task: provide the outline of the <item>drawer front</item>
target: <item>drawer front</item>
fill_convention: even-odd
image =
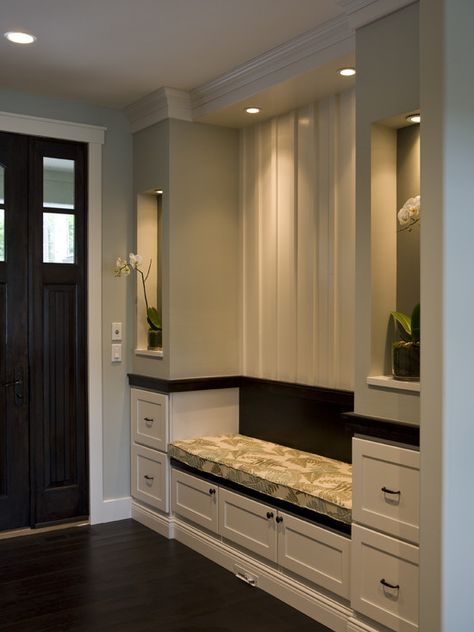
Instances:
[[[132,496],[137,499],[146,503],[162,511],[167,512],[169,503],[168,502],[168,471],[167,456],[160,452],[140,446],[132,445]]]
[[[277,535],[275,519],[277,515],[276,510],[270,506],[249,499],[221,487],[219,502],[219,519],[221,535],[228,540],[243,547],[256,554],[273,562],[277,562]]]
[[[132,434],[134,442],[166,453],[168,441],[168,396],[160,393],[156,393],[137,389],[131,389],[131,410]]]
[[[418,630],[418,590],[419,570],[418,566],[419,554],[418,547],[372,531],[354,524],[352,532],[351,603],[353,609],[398,632],[414,632]]]
[[[344,537],[283,512],[279,512],[278,539],[278,562],[280,566],[344,598],[349,598],[350,582],[349,568],[350,564],[350,539]]]
[[[353,520],[361,524],[416,543],[419,541],[419,453],[416,451],[356,438],[353,442]]]
[[[172,469],[172,509],[175,514],[184,518],[214,533],[218,534],[218,509],[219,487],[204,480],[187,474],[176,469]]]

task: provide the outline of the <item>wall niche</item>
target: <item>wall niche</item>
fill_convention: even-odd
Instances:
[[[142,271],[146,274],[151,261],[149,274],[146,283],[148,302],[150,306],[156,307],[161,317],[162,311],[162,267],[161,263],[162,251],[161,243],[162,227],[162,196],[161,189],[154,189],[137,195],[137,253],[143,257]],[[137,274],[136,285],[136,321],[137,325],[136,338],[136,354],[162,357],[163,349],[151,351],[147,348],[148,341],[147,339],[148,329],[146,318],[146,308],[141,278]]]

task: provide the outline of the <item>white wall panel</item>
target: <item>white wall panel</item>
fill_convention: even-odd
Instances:
[[[350,91],[243,130],[242,140],[243,312],[243,374],[294,382],[340,388],[353,388],[354,358],[354,261],[355,165],[354,94]]]

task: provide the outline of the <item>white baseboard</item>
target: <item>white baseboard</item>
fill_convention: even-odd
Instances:
[[[164,515],[159,514],[140,505],[133,501],[132,502],[132,518],[147,527],[168,539],[174,539],[174,519]]]
[[[131,518],[132,514],[131,509],[132,501],[131,497],[125,497],[123,498],[111,499],[103,500],[101,504],[91,513],[91,524],[97,524],[116,521]]]
[[[348,606],[293,579],[284,575],[271,567],[182,521],[178,518],[174,518],[174,537],[179,541],[235,574],[236,570],[236,565],[256,579],[256,586],[269,593],[336,632],[347,632],[347,622],[353,612]]]
[[[360,620],[354,617],[350,617],[347,623],[347,632],[393,632],[384,626],[375,627],[370,624]]]

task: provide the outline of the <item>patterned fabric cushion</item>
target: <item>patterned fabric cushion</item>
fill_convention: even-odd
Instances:
[[[238,434],[196,438],[189,440],[175,441],[169,445],[169,456],[194,468],[229,480],[251,489],[328,516],[339,521],[350,524],[351,520],[352,494],[352,468],[350,464]]]

